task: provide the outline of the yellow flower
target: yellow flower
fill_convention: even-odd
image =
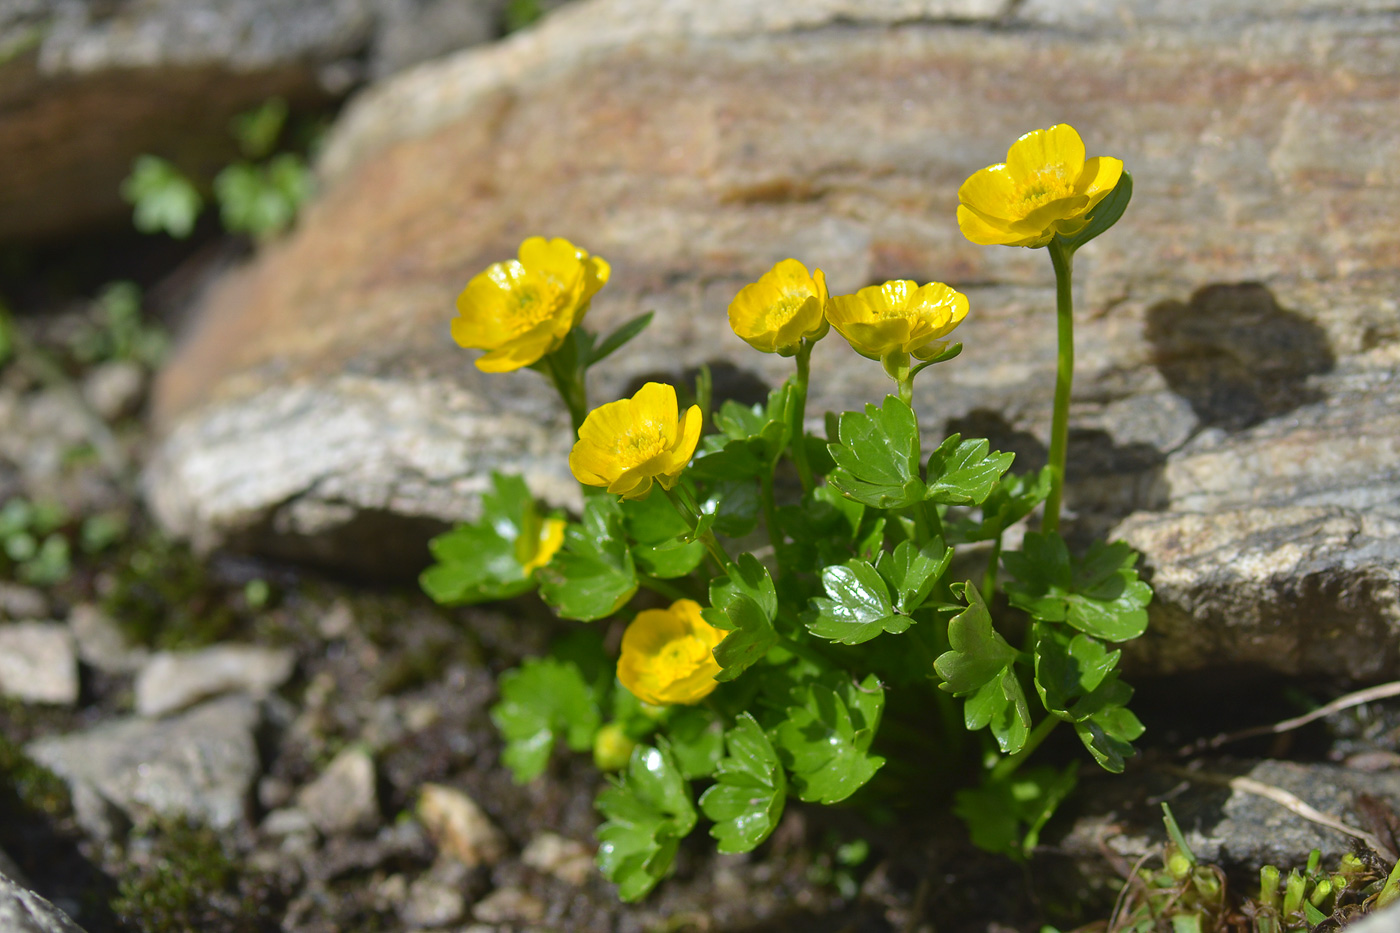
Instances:
[[[557,348],[587,311],[591,297],[610,279],[610,264],[561,238],[530,237],[520,245],[519,259],[496,263],[472,278],[455,302],[459,315],[452,323],[452,337],[461,346],[489,351],[475,363],[484,372],[506,372],[530,365]]]
[[[729,306],[729,322],[735,333],[757,350],[791,356],[804,338],[819,339],[826,331],[824,312],[829,296],[823,272],[819,269],[810,274],[802,263],[794,259],[787,259],[778,263],[757,281],[744,287]]]
[[[720,667],[712,651],[728,633],[710,625],[702,618],[700,605],[693,600],[679,599],[667,609],[653,609],[639,612],[623,634],[617,675],[622,684],[640,700],[653,705],[693,704],[707,696],[716,688]]]
[[[541,523],[536,541],[530,542],[523,536],[517,543],[518,550],[521,543],[534,544],[534,554],[520,561],[524,575],[528,577],[537,569],[547,565],[562,545],[567,522],[557,518],[545,518]]]
[[[674,387],[649,381],[631,398],[606,404],[590,412],[579,429],[579,438],[568,459],[574,476],[583,484],[607,487],[608,491],[630,499],[638,499],[648,495],[654,479],[667,489],[672,488],[693,454],[700,436],[702,416],[698,405],[693,405],[682,417],[678,417],[678,404]]]
[[[862,289],[853,295],[833,297],[827,311],[828,320],[850,343],[857,352],[869,358],[879,360],[896,353],[911,354],[921,359],[929,359],[944,351],[948,341],[943,340],[966,316],[968,309],[967,297],[945,284],[934,282],[921,286],[910,280],[895,280]]]
[[[1085,226],[1088,214],[1116,187],[1124,166],[1119,159],[1101,156],[1085,160],[1085,147],[1078,133],[1066,123],[1024,134],[1009,149],[1006,162],[983,168],[965,181],[959,191],[958,223],[965,237],[977,244],[1039,247],[1047,245],[1057,234],[1072,236]]]

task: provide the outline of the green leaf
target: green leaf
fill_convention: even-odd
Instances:
[[[936,537],[918,549],[910,539],[900,542],[892,553],[886,552],[881,555],[877,568],[896,595],[895,610],[907,616],[921,607],[951,562],[953,551]]]
[[[703,479],[731,481],[765,474],[787,446],[790,438],[789,407],[793,403],[792,386],[789,382],[770,392],[766,404],[746,406],[732,400],[726,401],[712,418],[720,433],[703,439],[698,453],[690,468],[692,474]]]
[[[793,774],[793,785],[798,797],[804,801],[830,804],[844,800],[866,783],[885,762],[885,758],[869,753],[884,705],[884,691],[873,674],[860,685],[851,684],[841,693],[822,683],[809,683],[796,690],[799,705],[788,707],[786,719],[775,728],[772,737],[784,766]]]
[[[1003,566],[1018,579],[1005,585],[1011,603],[1041,621],[1064,622],[1089,635],[1116,643],[1139,637],[1145,630],[1148,620],[1146,609],[1152,595],[1150,587],[1139,579],[1134,568],[1138,556],[1127,544],[1095,542],[1083,559],[1072,560],[1062,539],[1055,533],[1027,533],[1020,551],[1003,554]]]
[[[757,525],[762,506],[758,484],[753,478],[719,480],[710,484],[700,508],[714,516],[713,528],[717,533],[732,537],[741,537],[754,530]]]
[[[885,582],[873,566],[862,560],[852,560],[841,565],[825,567],[820,574],[828,598],[815,598],[812,602],[817,614],[805,624],[814,635],[848,645],[859,644],[870,640],[884,632],[899,633],[908,629],[913,622],[908,616],[896,614]]]
[[[621,505],[627,532],[636,543],[631,550],[642,572],[661,579],[668,579],[683,576],[693,570],[705,559],[706,551],[703,542],[686,540],[691,530],[664,495],[651,495],[641,499],[624,500]]]
[[[493,473],[491,490],[482,495],[482,516],[476,522],[461,525],[429,541],[429,549],[437,563],[425,570],[420,577],[420,585],[434,601],[446,605],[463,605],[509,598],[530,591],[535,585],[533,578],[525,573],[523,563],[531,557],[538,541],[541,518],[524,480],[518,476]]]
[[[1006,779],[993,780],[989,774],[982,786],[960,790],[955,794],[954,812],[967,824],[973,843],[984,850],[1020,859],[1028,858],[1038,842],[1040,832],[1059,805],[1072,791],[1077,781],[1078,763],[1071,763],[1061,771],[1045,765],[1023,768]]]
[[[992,626],[990,614],[975,586],[969,581],[961,588],[969,607],[949,622],[948,637],[951,649],[935,659],[935,669],[944,682],[941,688],[957,696],[968,696],[965,705],[965,724],[970,731],[989,726],[1003,753],[1013,754],[1023,747],[1029,732],[1030,717],[1027,702],[1014,670],[1014,663],[1018,653]]]
[[[739,713],[734,727],[724,735],[729,754],[720,761],[715,772],[716,783],[705,791],[700,800],[701,809],[715,824],[710,830],[722,854],[750,852],[774,831],[783,812],[786,796],[786,777],[775,750],[768,737],[750,714]]]
[[[1006,529],[1029,514],[1048,497],[1051,483],[1050,469],[1046,467],[1034,474],[1004,475],[991,491],[982,504],[980,521],[965,521],[955,524],[945,522],[945,528],[949,528],[950,541],[967,542],[999,539]]]
[[[763,658],[778,641],[778,635],[773,623],[776,616],[778,603],[776,591],[766,568],[749,553],[740,555],[737,565],[731,565],[729,574],[712,580],[709,591],[711,607],[702,610],[702,616],[712,625],[730,632],[714,650],[714,657],[722,668],[716,679],[722,682],[732,680],[750,666]]]
[[[642,333],[651,322],[655,312],[649,311],[627,322],[616,329],[591,351],[587,363],[589,367],[606,358]]]
[[[852,555],[852,545],[862,524],[866,506],[843,495],[832,486],[818,486],[804,497],[800,506],[783,506],[778,509],[778,523],[789,541],[778,551],[784,566],[803,571],[813,567],[840,563]]]
[[[596,807],[606,819],[598,831],[599,844],[597,862],[604,876],[618,885],[620,900],[632,902],[644,897],[670,870],[680,841],[692,830],[697,820],[688,785],[666,741],[659,738],[656,747],[639,746],[633,751],[625,776],[611,779],[611,785],[600,793]]]
[[[684,777],[688,779],[707,777],[713,774],[723,755],[724,747],[724,726],[715,712],[703,707],[681,707],[673,710],[667,721],[666,730],[674,755]]]
[[[188,237],[203,206],[203,201],[194,185],[168,161],[151,155],[138,156],[133,165],[132,172],[122,184],[121,193],[124,199],[135,206],[133,221],[136,229],[144,233],[164,232],[177,239]]]
[[[615,499],[599,495],[587,497],[581,524],[571,524],[566,531],[563,546],[550,563],[537,572],[542,597],[562,618],[590,621],[608,616],[620,609],[634,594],[638,585],[634,561],[624,535],[622,510]]]
[[[1108,651],[1099,641],[1082,634],[1071,636],[1061,628],[1041,623],[1035,623],[1035,682],[1045,708],[1062,719],[1073,720],[1070,709],[1078,700],[1094,692],[1117,666],[1122,651]]]
[[[925,498],[926,488],[919,476],[919,441],[917,421],[910,407],[895,396],[888,396],[880,408],[868,403],[864,413],[846,412],[839,417],[839,443],[828,444],[828,450],[838,466],[828,477],[829,482],[852,499],[870,506],[887,509],[905,508]]]
[[[596,694],[576,665],[551,658],[533,658],[525,661],[520,668],[507,671],[499,680],[500,701],[490,709],[490,716],[507,742],[501,759],[511,771],[516,782],[523,784],[537,777],[545,768],[556,739],[563,738],[571,750],[582,751],[589,749],[601,720]]]
[[[214,181],[215,194],[219,202],[222,222],[229,232],[265,237],[280,232],[291,224],[301,204],[310,193],[310,175],[301,159],[295,155],[285,154],[276,157],[263,167],[241,162],[229,165],[218,174]]]
[[[929,457],[927,473],[928,499],[941,504],[982,504],[1014,459],[1014,453],[989,453],[990,443],[984,439],[961,440],[960,434],[952,434]]]
[[[1133,183],[1131,174],[1124,170],[1115,188],[1101,200],[1089,217],[1087,225],[1071,237],[1057,236],[1058,240],[1072,252],[1107,231],[1120,219],[1131,199],[1133,191]]]
[[[1145,728],[1133,713],[1123,705],[1111,705],[1074,724],[1076,733],[1094,758],[1104,769],[1114,773],[1121,773],[1125,765],[1125,759],[1136,753],[1131,743],[1143,734]]]
[[[279,97],[273,97],[255,109],[235,116],[231,122],[231,129],[245,156],[251,159],[262,159],[272,152],[285,124],[289,111],[286,101]]]

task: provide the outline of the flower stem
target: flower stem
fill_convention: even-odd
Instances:
[[[998,536],[993,542],[988,564],[984,575],[982,591],[988,601],[993,598],[998,576],[998,566],[1003,544],[1002,535]]]
[[[765,521],[767,528],[769,540],[776,553],[780,551],[784,543],[784,538],[778,525],[775,499],[773,487],[774,483],[772,470],[770,469],[760,476],[761,495]],[[777,561],[777,570],[781,572],[783,562]]]
[[[795,356],[796,370],[793,387],[792,413],[790,425],[791,435],[790,448],[804,492],[810,492],[814,487],[814,478],[808,457],[805,432],[805,411],[808,391],[810,368],[810,358],[813,342],[803,339]]]
[[[1051,241],[1048,248],[1056,277],[1058,356],[1049,456],[1051,476],[1051,488],[1045,504],[1041,527],[1042,532],[1058,532],[1065,478],[1069,413],[1074,361],[1072,280],[1072,264],[1073,250],[1057,239]]]
[[[576,436],[588,412],[587,392],[584,372],[580,366],[570,373],[562,372],[558,353],[552,353],[545,357],[550,378],[570,413],[573,428]]]
[[[990,777],[992,782],[1004,780],[1012,775],[1019,767],[1038,747],[1060,722],[1058,717],[1049,714],[1031,731],[1023,748],[1018,752],[1003,759],[992,769]]]
[[[677,489],[668,489],[662,486],[662,490],[677,512],[688,523],[693,533],[699,526],[700,519],[698,509],[693,507],[693,503],[685,503]],[[722,573],[727,573],[732,561],[727,553],[711,531],[707,530],[695,536],[705,545],[710,555],[717,563]]]

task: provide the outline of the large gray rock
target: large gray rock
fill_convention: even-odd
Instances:
[[[151,657],[138,674],[134,683],[137,713],[147,716],[159,716],[185,708],[200,700],[230,692],[242,692],[261,698],[284,684],[291,675],[295,665],[295,655],[291,650],[229,643],[189,652],[160,652]]]
[[[164,440],[146,479],[150,502],[166,527],[200,541],[379,572],[423,560],[422,537],[445,522],[472,517],[491,468],[521,471],[546,498],[571,503],[568,420],[535,372],[483,377],[447,336],[453,298],[472,275],[534,233],[565,236],[612,261],[613,279],[594,301],[589,324],[603,331],[648,308],[659,312],[652,330],[595,374],[593,398],[615,399],[639,378],[720,362],[721,386],[743,396],[785,377],[790,362],[752,352],[727,329],[724,308],[738,289],[787,255],[824,269],[837,294],[897,276],[948,281],[971,296],[962,358],[921,375],[915,399],[931,441],[948,429],[989,436],[1025,469],[1044,461],[1055,359],[1052,271],[1044,252],[973,246],[954,223],[957,186],[1026,130],[1065,120],[1081,129],[1091,153],[1120,155],[1134,174],[1137,196],[1118,228],[1077,256],[1077,378],[1069,496],[1076,531],[1130,539],[1159,588],[1152,637],[1131,658],[1139,670],[1180,670],[1246,661],[1289,672],[1381,677],[1400,670],[1400,617],[1392,536],[1396,507],[1394,375],[1400,362],[1400,193],[1393,154],[1400,146],[1400,15],[1381,4],[1223,0],[1034,3],[952,0],[786,2],[587,0],[506,43],[454,56],[377,85],[354,101],[327,142],[321,197],[295,235],[219,285],[154,394]],[[883,374],[832,336],[814,354],[812,416],[878,399],[889,389]]]
[[[0,158],[8,168],[0,183],[0,243],[56,236],[115,221],[127,210],[117,193],[137,154],[151,153],[167,157],[202,180],[238,156],[227,129],[230,117],[279,95],[296,107],[323,107],[371,73],[381,76],[442,53],[496,37],[502,0],[248,0],[91,3],[66,0],[31,0],[0,5]]]
[[[83,933],[82,929],[64,913],[42,897],[23,887],[4,875],[0,873],[0,929],[8,933]]]
[[[85,823],[102,823],[101,803],[117,807],[133,822],[153,816],[181,816],[225,830],[247,819],[247,803],[260,766],[253,734],[261,717],[257,703],[246,697],[236,696],[208,702],[176,717],[155,721],[133,717],[113,720],[82,732],[36,740],[25,748],[29,756],[62,777],[73,791],[79,818],[92,815]],[[101,825],[88,826],[103,835]]]

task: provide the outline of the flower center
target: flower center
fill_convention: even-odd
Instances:
[[[685,637],[669,642],[659,655],[658,660],[677,679],[687,676],[702,665],[708,657],[709,649],[701,640],[693,637]]]
[[[506,323],[512,337],[518,336],[557,314],[561,289],[558,283],[546,277],[536,275],[516,287],[513,292],[514,303],[510,306]]]
[[[664,451],[668,445],[662,426],[654,421],[644,421],[639,423],[632,429],[618,437],[613,453],[616,461],[624,471],[636,467]]]
[[[1069,176],[1068,167],[1062,163],[1055,163],[1047,166],[1020,184],[1017,188],[1014,200],[1019,209],[1023,212],[1023,216],[1052,201],[1071,196],[1074,192],[1073,180]]]
[[[779,330],[793,318],[811,295],[805,292],[788,292],[778,302],[768,307],[761,317],[757,330],[761,333]]]

